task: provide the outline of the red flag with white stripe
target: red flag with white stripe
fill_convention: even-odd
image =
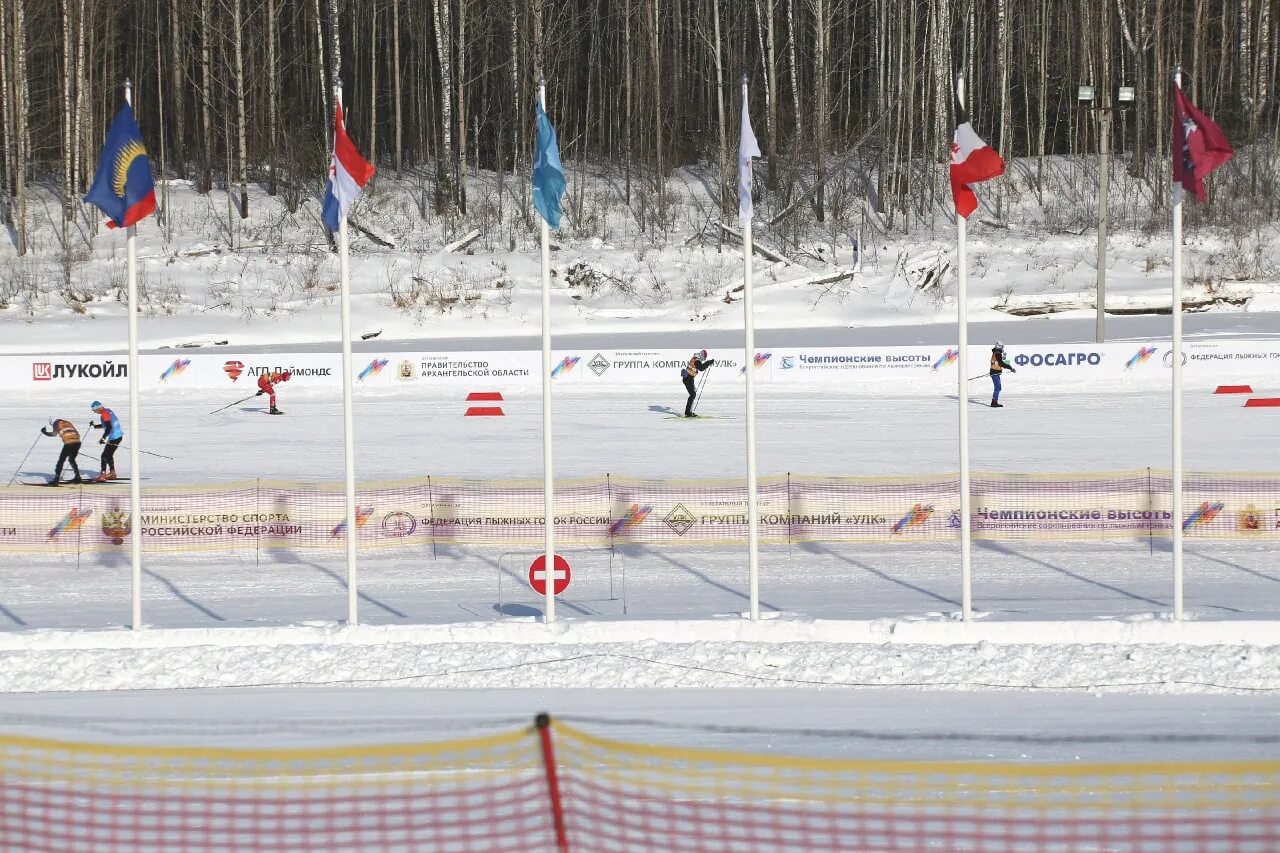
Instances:
[[[1005,163],[998,153],[981,139],[972,128],[967,119],[957,126],[952,147],[950,176],[956,212],[966,219],[977,209],[977,198],[970,185],[997,177],[1004,173]]]

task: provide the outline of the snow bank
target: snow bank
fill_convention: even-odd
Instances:
[[[40,632],[0,635],[0,688],[7,692],[169,689],[316,685],[472,688],[585,687],[886,687],[964,690],[1049,690],[1150,693],[1235,693],[1280,690],[1280,622],[1177,622],[1149,615],[1132,621],[967,623],[939,614],[924,620],[844,622],[781,617],[755,623],[739,618],[699,621],[557,623],[549,627],[531,620],[439,626],[349,627],[331,624],[259,629]]]

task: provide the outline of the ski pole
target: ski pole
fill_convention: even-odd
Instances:
[[[991,375],[990,373],[983,373],[971,378],[966,381],[973,381],[981,378],[985,378]]]
[[[696,397],[691,411],[696,412],[696,409],[701,397],[703,389],[707,383],[709,375],[709,372],[704,370],[703,374],[703,378],[698,387],[698,393]]]
[[[168,460],[173,461],[173,457],[140,449],[139,452],[148,455]],[[122,445],[120,449],[129,450],[131,447]]]
[[[210,415],[218,413],[241,403],[246,402],[258,394],[255,391],[255,394],[250,395],[213,411],[209,413]]]
[[[12,485],[19,472],[25,464],[39,439],[40,436],[37,437],[22,460],[19,464],[7,485]]]

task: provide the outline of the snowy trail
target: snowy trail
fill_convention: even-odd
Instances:
[[[283,386],[279,403],[287,418],[264,418],[265,405],[256,398],[216,416],[207,413],[253,389],[232,388],[220,395],[175,391],[144,396],[143,448],[175,459],[145,459],[148,484],[190,485],[263,479],[338,482],[342,475],[341,394]],[[557,478],[605,474],[666,479],[744,476],[743,393],[733,377],[712,375],[699,409],[718,418],[689,422],[670,416],[685,404],[678,378],[665,388],[625,391],[557,389],[553,404]],[[947,473],[957,469],[956,398],[782,391],[762,387],[758,396],[758,447],[761,476],[791,472],[842,476]],[[971,382],[972,459],[975,471],[1044,472],[1129,470],[1170,465],[1168,393],[1107,391],[1038,393],[1015,375],[1006,384],[1004,410],[989,410],[990,385],[985,379]],[[540,399],[528,393],[508,394],[503,418],[464,418],[466,389],[447,388],[406,395],[369,391],[356,396],[357,477],[364,482],[425,476],[541,479]],[[1280,471],[1275,412],[1242,408],[1239,398],[1223,398],[1201,389],[1189,391],[1184,402],[1187,471]],[[0,414],[0,465],[12,473],[49,417],[57,415],[88,425],[90,394],[31,392],[9,402]],[[21,470],[30,476],[49,471],[58,452],[51,440],[41,440]],[[97,470],[97,443],[89,441],[79,457],[87,470]]]
[[[232,482],[251,478],[335,481],[341,472],[340,397],[291,389],[281,404],[291,415],[271,419],[254,410],[207,416],[216,400],[188,391],[146,399],[145,448],[176,460],[146,459],[148,485]],[[760,400],[760,471],[860,475],[948,472],[955,468],[954,400],[765,392]],[[975,608],[1001,620],[1119,617],[1168,612],[1172,587],[1167,541],[1106,543],[979,542],[974,557]],[[974,468],[1016,472],[1127,469],[1168,465],[1168,396],[1154,393],[1031,394],[1011,381],[1006,410],[972,409]],[[144,557],[144,614],[148,625],[170,627],[334,621],[345,615],[345,571],[339,549],[253,555],[153,555]],[[428,396],[365,393],[358,400],[358,472],[363,481],[427,475],[483,479],[540,477],[539,401],[526,395],[508,399],[504,418],[464,418],[458,391]],[[816,617],[858,619],[949,613],[959,610],[958,551],[950,544],[836,546],[811,544],[765,549],[761,561],[762,608]],[[666,420],[661,408],[680,403],[677,388],[619,393],[556,393],[557,476],[741,477],[743,467],[742,422]],[[531,552],[441,547],[362,554],[361,619],[376,624],[496,620],[540,614],[541,606],[524,579]],[[560,615],[573,619],[696,618],[743,612],[747,606],[746,558],[739,549],[632,548],[570,554],[576,574]],[[103,628],[128,620],[128,564],[119,554],[72,559],[0,556],[0,630]],[[1280,577],[1270,545],[1195,540],[1187,545],[1187,603],[1192,616],[1203,619],[1275,618],[1280,612]],[[1187,395],[1187,470],[1280,470],[1274,447],[1274,410],[1253,410],[1201,391]],[[0,411],[0,460],[16,467],[46,413],[76,411],[33,392]],[[730,415],[741,411],[740,392],[711,385],[703,409]],[[44,438],[23,470],[45,471],[56,448]]]
[[[982,545],[975,551],[974,606],[989,618],[1004,620],[1119,618],[1167,613],[1172,603],[1169,554],[1140,545]],[[211,556],[144,559],[143,596],[145,622],[154,627],[268,625],[341,620],[347,611],[342,555],[282,552],[255,564]],[[762,610],[825,618],[856,619],[953,614],[959,610],[958,551],[942,547],[809,548],[766,550],[761,559]],[[635,548],[612,556],[604,552],[568,552],[575,571],[573,584],[560,601],[559,616],[569,619],[701,618],[739,614],[747,609],[746,557],[730,549],[691,551]],[[440,549],[438,554],[373,555],[361,559],[361,621],[370,624],[407,624],[531,618],[541,615],[542,603],[524,579],[534,553]],[[81,565],[6,557],[6,582],[0,596],[0,631],[108,628],[128,623],[128,560],[86,557]],[[1190,546],[1187,558],[1187,605],[1191,618],[1236,620],[1280,617],[1280,573],[1274,569],[1273,548],[1214,545]]]
[[[200,720],[196,742],[341,742],[446,736],[460,725],[552,712],[652,722],[592,725],[605,736],[822,755],[1039,760],[1256,757],[1274,755],[1280,646],[1272,627],[1280,617],[1280,579],[1271,545],[1202,541],[1187,544],[1187,625],[1169,625],[1171,571],[1166,542],[979,543],[973,561],[977,635],[958,634],[958,553],[950,545],[768,548],[760,561],[764,634],[737,636],[747,604],[745,558],[739,549],[621,549],[571,554],[576,574],[554,630],[538,624],[542,606],[524,580],[530,553],[442,548],[362,554],[361,620],[369,629],[404,632],[362,644],[334,626],[346,615],[342,554],[282,550],[255,560],[213,555],[147,557],[143,563],[144,632],[114,631],[128,621],[128,564],[119,554],[68,561],[0,556],[0,728],[71,737],[182,740],[156,718]],[[145,399],[145,447],[175,461],[147,459],[148,484],[226,483],[253,477],[334,481],[341,469],[340,396],[288,389],[285,418],[266,418],[249,404],[223,418],[204,414],[225,401],[194,392],[172,392]],[[761,471],[866,475],[945,472],[955,469],[955,399],[761,391]],[[712,384],[702,406],[727,418],[689,423],[664,417],[683,401],[675,382],[670,388],[610,393],[558,390],[555,400],[558,476],[741,477],[743,450],[739,388]],[[1128,469],[1169,464],[1167,393],[1034,393],[1013,377],[1004,409],[972,408],[974,467],[1013,472]],[[539,402],[534,396],[513,395],[502,419],[463,418],[462,391],[411,396],[365,392],[358,397],[358,469],[363,480],[422,476],[535,479],[540,475]],[[1197,390],[1187,396],[1187,465],[1190,470],[1278,470],[1272,414]],[[41,422],[54,412],[78,415],[80,400],[26,393],[0,412],[0,459],[16,468]],[[664,727],[687,722],[726,722],[769,729],[816,727],[907,734],[948,730],[979,734],[970,740],[893,740],[748,731],[711,732]],[[138,718],[133,729],[108,732],[56,717]],[[1139,734],[1240,735],[1240,741],[1141,742]],[[1061,733],[1063,742],[1012,743],[998,738],[1005,732]],[[55,448],[43,439],[24,470],[45,471]],[[1079,735],[1132,732],[1133,742],[1078,744]],[[837,619],[847,639],[833,643],[809,619]],[[220,720],[278,720],[255,733]],[[362,725],[297,723],[317,714]]]
[[[96,692],[0,695],[0,729],[36,736],[127,743],[197,743],[203,745],[295,746],[388,742],[471,736],[479,731],[526,726],[536,712],[547,710],[604,737],[651,743],[852,759],[993,760],[1011,761],[1244,760],[1279,756],[1280,703],[1251,696],[1160,696],[1047,693],[1000,693],[995,708],[990,694],[891,690],[588,689],[274,689]],[[1151,740],[1167,735],[1176,739],[1154,744]]]

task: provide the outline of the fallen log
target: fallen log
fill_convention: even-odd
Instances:
[[[446,245],[444,249],[446,253],[458,252],[464,249],[480,237],[481,233],[479,229],[473,229],[461,238]]]
[[[754,252],[768,259],[779,262],[786,263],[791,263],[788,259],[779,252],[753,240],[753,248]],[[740,243],[743,239],[742,233],[726,226],[724,223],[717,223],[717,227],[724,233],[736,238]]]

